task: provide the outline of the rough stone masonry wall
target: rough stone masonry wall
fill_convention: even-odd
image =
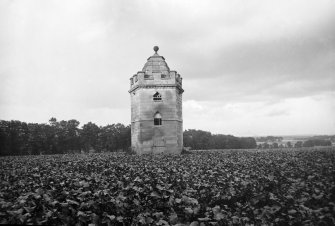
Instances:
[[[181,95],[176,87],[157,87],[155,88],[140,88],[134,91],[135,94],[131,93],[132,137],[132,146],[138,154],[150,153],[157,153],[161,152],[170,153],[180,153],[183,145],[182,138],[182,99]],[[159,112],[162,116],[162,125],[158,126],[155,126],[153,120],[156,112]],[[158,91],[162,96],[162,101],[153,101],[153,95]]]

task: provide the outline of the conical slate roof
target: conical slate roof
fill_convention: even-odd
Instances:
[[[148,58],[148,59],[142,70],[142,71],[147,73],[149,74],[153,72],[163,73],[166,72],[170,72],[170,70],[166,62],[164,57],[159,55],[158,54],[157,52],[159,48],[156,45],[154,48],[155,54]]]

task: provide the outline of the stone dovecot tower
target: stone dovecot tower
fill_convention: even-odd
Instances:
[[[132,148],[137,154],[152,153],[167,153],[180,154],[183,147],[183,130],[182,107],[182,94],[184,91],[182,88],[182,79],[176,71],[171,71],[166,62],[164,57],[157,54],[158,48],[156,45],[154,48],[155,54],[149,57],[142,70],[138,72],[130,78],[130,88],[129,92],[131,96],[131,142]]]

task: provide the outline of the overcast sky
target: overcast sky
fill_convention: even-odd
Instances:
[[[80,0],[76,1],[62,0],[52,1],[38,0],[30,1],[0,0],[0,119],[45,123],[52,117],[62,120],[76,119],[81,122],[81,126],[90,121],[102,126],[119,122],[125,124],[130,124],[130,109],[129,78],[143,67],[148,57],[154,54],[153,46],[157,45],[161,48],[158,53],[164,57],[171,70],[176,70],[183,78],[183,109],[184,129],[200,129],[218,133],[244,136],[310,134],[335,134],[335,0],[297,1],[288,0],[274,1],[222,1],[144,0],[140,1]]]

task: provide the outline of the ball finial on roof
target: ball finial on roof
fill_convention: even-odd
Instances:
[[[159,49],[159,47],[158,46],[154,46],[154,48],[153,48],[155,52],[156,54]]]

